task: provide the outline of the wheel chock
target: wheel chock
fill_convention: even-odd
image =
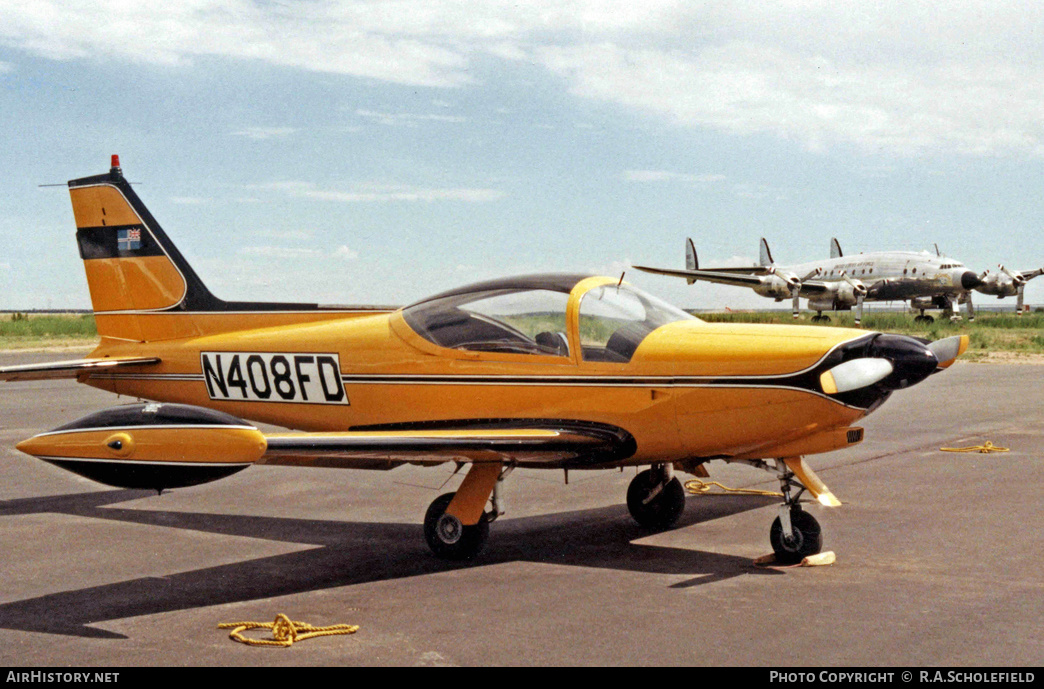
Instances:
[[[823,566],[830,565],[836,563],[836,554],[832,551],[826,551],[803,558],[801,562],[796,564],[790,565],[777,564],[777,559],[774,553],[756,558],[753,563],[757,567],[781,569],[785,568]]]

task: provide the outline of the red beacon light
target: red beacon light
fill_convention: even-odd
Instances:
[[[111,165],[110,174],[118,178],[122,178],[122,171],[120,167],[119,157],[116,153],[111,156]]]
[[[120,166],[119,158],[118,154],[113,154],[111,157],[111,168],[119,168]]]

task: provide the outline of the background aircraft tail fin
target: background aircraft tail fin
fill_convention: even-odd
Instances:
[[[698,258],[692,238],[687,238],[686,243],[686,269],[691,270],[699,270]],[[695,279],[691,278],[687,280],[690,285],[694,283]]]
[[[761,238],[760,243],[760,266],[769,266],[774,264],[774,263],[768,244],[765,238]]]
[[[835,238],[831,238],[830,249],[830,258],[839,258],[843,256],[841,248],[837,239]]]

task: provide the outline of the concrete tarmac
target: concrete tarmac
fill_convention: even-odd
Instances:
[[[472,564],[437,561],[425,546],[420,522],[430,500],[460,484],[449,468],[402,468],[389,472],[255,467],[218,482],[164,493],[109,489],[15,451],[17,441],[125,400],[69,381],[0,383],[0,572],[0,664],[10,666],[83,666],[474,665],[1039,666],[1044,660],[1044,568],[1044,516],[1044,367],[961,363],[892,398],[865,420],[866,440],[854,448],[808,459],[844,505],[839,508],[807,507],[824,525],[825,548],[837,552],[836,565],[810,568],[758,569],[751,560],[772,551],[767,538],[778,500],[753,496],[690,496],[678,526],[661,534],[644,533],[630,518],[623,500],[633,471],[571,472],[566,486],[561,472],[515,471],[506,483],[507,514],[492,525],[488,546]],[[272,621],[279,612],[314,625],[360,624],[357,634],[302,641],[287,649],[255,648],[232,642],[219,622]],[[774,478],[751,468],[711,463],[712,478],[728,485],[776,490]],[[986,442],[1012,448],[1005,454],[951,454],[938,449]],[[0,355],[0,365],[63,357]]]

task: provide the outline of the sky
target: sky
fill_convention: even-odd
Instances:
[[[191,0],[175,3],[0,0],[0,308],[88,308],[90,304],[66,188],[40,186],[105,172],[115,152],[140,197],[215,295],[229,300],[275,300],[349,304],[404,304],[455,286],[501,276],[539,272],[588,272],[619,276],[684,308],[763,308],[775,305],[746,289],[684,281],[634,272],[632,264],[683,267],[685,237],[693,237],[703,266],[756,262],[759,237],[766,237],[779,264],[827,257],[832,236],[846,252],[938,249],[978,271],[1044,267],[1044,2],[782,1],[769,3],[650,0],[640,3],[603,0],[290,2]],[[1044,303],[1043,277],[1028,284],[1027,303]],[[997,299],[977,294],[976,305],[992,306]]]

